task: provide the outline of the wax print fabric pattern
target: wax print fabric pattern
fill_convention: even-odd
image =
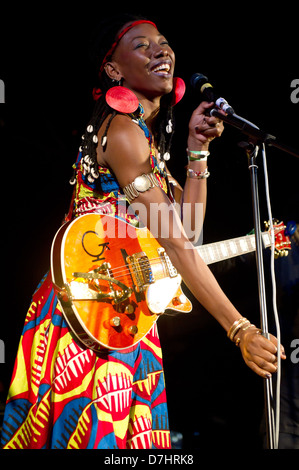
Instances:
[[[171,448],[161,348],[156,324],[138,344],[125,350],[96,353],[82,345],[71,332],[64,318],[49,272],[41,282],[34,294],[26,317],[15,363],[5,411],[0,445],[5,449],[112,449]],[[72,217],[94,212],[111,214],[138,226],[138,220],[134,213],[130,212],[128,204],[113,174],[106,168],[99,167],[100,177],[93,182],[88,181],[80,152],[75,164],[76,182],[72,211]],[[167,191],[163,171],[158,167],[150,136],[144,124],[141,106],[138,124],[144,131],[149,143],[149,156],[152,167],[162,188]]]

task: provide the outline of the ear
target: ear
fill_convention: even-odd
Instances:
[[[108,77],[112,79],[113,80],[120,81],[122,77],[122,75],[116,63],[114,62],[107,62],[104,67],[105,70]]]

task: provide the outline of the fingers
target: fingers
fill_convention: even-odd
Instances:
[[[277,338],[270,334],[269,337],[270,342],[275,345],[276,351],[275,355],[276,354],[277,356]],[[280,355],[282,359],[285,359],[286,357],[285,350],[283,346],[284,345],[280,345]]]
[[[205,136],[207,138],[211,138],[220,137],[224,129],[224,127],[223,122],[218,119],[219,118],[213,117],[203,116],[201,126],[195,126],[195,130],[196,134],[201,134]]]
[[[198,115],[205,114],[207,110],[213,107],[214,106],[214,102],[210,102],[202,101],[196,109],[194,110],[193,115]]]
[[[271,334],[269,340],[260,334],[259,330],[255,329],[251,329],[244,336],[240,345],[243,357],[246,363],[255,373],[264,378],[270,378],[277,370],[277,340]],[[280,355],[282,359],[286,358],[283,347],[281,347]]]
[[[191,118],[189,127],[191,133],[195,132],[195,136],[204,141],[210,141],[216,137],[220,137],[224,129],[223,122],[218,118],[213,116],[209,116],[207,112],[209,108],[213,107],[214,103],[202,102],[196,109],[193,113]]]
[[[246,363],[256,374],[265,379],[268,379],[272,377],[272,373],[276,372],[277,369],[274,370],[276,371],[272,371],[272,372],[258,366],[255,362],[251,361],[245,361]]]
[[[264,354],[264,356],[259,356],[257,355],[252,358],[253,360],[248,362],[250,362],[252,367],[251,368],[256,371],[259,375],[266,378],[270,378],[277,370],[277,361],[276,356],[270,358],[266,358]]]
[[[219,118],[215,117],[216,116],[211,116],[209,110],[213,108],[214,108],[215,103],[214,102],[210,102],[202,101],[199,106],[194,110],[193,115],[194,116],[198,116],[203,114],[211,119],[218,120],[219,122]],[[226,116],[226,113],[222,110],[217,108],[217,111],[224,116]]]

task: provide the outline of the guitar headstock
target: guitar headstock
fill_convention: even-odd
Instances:
[[[278,222],[276,218],[273,221],[273,225],[275,241],[275,258],[289,255],[288,254],[288,250],[292,249],[291,248],[291,242],[289,237],[286,233],[286,225],[282,222]],[[268,222],[264,222],[266,230],[270,230],[270,223]]]

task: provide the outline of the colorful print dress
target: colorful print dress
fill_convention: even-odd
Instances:
[[[156,324],[137,345],[121,351],[112,351],[99,355],[84,346],[74,337],[64,318],[54,290],[50,273],[48,273],[35,291],[25,321],[14,368],[5,411],[1,440],[2,447],[6,449],[111,449],[170,448],[170,439],[161,349]],[[118,212],[118,203],[125,199],[112,173],[106,168],[99,167],[100,177],[93,181],[88,180],[81,152],[75,165],[76,179],[73,218],[90,212],[111,213],[137,225],[136,216],[128,211]],[[150,136],[143,119],[141,106],[139,123],[149,142],[151,164],[161,186],[166,192],[165,174],[158,166]]]

